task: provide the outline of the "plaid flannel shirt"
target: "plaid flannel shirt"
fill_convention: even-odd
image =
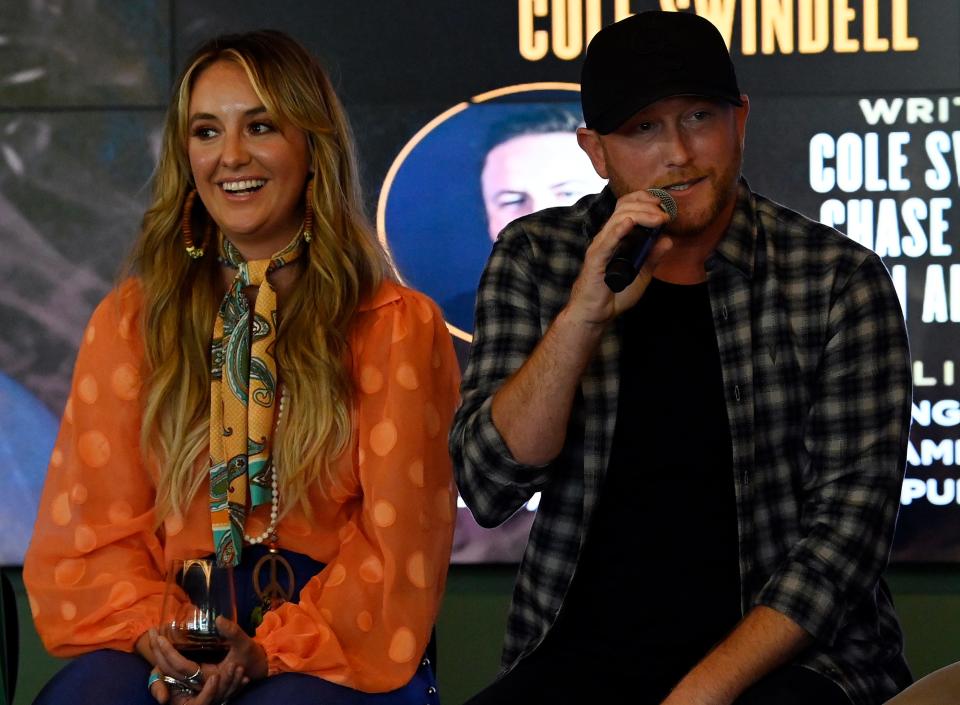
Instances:
[[[911,411],[911,379],[908,345],[901,308],[886,268],[877,255],[834,230],[755,194],[742,181],[730,230],[705,265],[721,363],[732,443],[739,544],[742,611],[764,604],[791,618],[816,639],[795,661],[839,683],[855,705],[881,703],[911,681],[902,653],[902,636],[882,574],[887,562],[899,504]],[[480,524],[493,527],[506,519],[539,490],[543,494],[515,586],[503,655],[504,672],[536,647],[551,628],[572,579],[610,455],[617,411],[620,342],[616,324],[609,327],[583,376],[561,454],[545,467],[516,463],[491,419],[491,400],[505,379],[522,365],[567,300],[590,240],[612,213],[616,198],[607,189],[570,207],[550,209],[515,221],[501,235],[486,266],[478,295],[474,341],[462,386],[463,403],[455,418],[450,445],[460,492]]]

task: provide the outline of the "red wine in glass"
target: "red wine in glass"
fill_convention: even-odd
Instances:
[[[219,644],[201,645],[188,643],[186,644],[174,644],[175,648],[186,658],[197,663],[218,663],[224,659],[229,649],[226,644]]]
[[[232,566],[217,566],[212,558],[174,560],[169,569],[161,613],[160,633],[186,658],[197,663],[218,663],[227,655],[228,644],[216,628],[216,620],[219,615],[236,622],[236,601]]]

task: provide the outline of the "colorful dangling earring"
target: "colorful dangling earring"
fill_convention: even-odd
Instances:
[[[193,259],[199,259],[204,255],[206,243],[209,241],[212,233],[212,224],[208,222],[204,230],[204,240],[197,246],[194,241],[192,227],[192,210],[197,194],[197,189],[191,189],[186,198],[184,203],[181,220],[181,230],[187,254]]]
[[[312,190],[313,178],[311,177],[307,182],[305,192],[305,211],[303,227],[303,237],[305,242],[310,243],[312,239],[313,216],[312,199]]]

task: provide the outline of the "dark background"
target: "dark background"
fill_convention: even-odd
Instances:
[[[383,179],[400,150],[422,126],[452,106],[486,91],[527,82],[578,80],[579,60],[523,60],[518,50],[518,2],[511,0],[444,2],[433,0],[347,2],[127,0],[4,0],[0,9],[0,325],[0,370],[32,392],[53,415],[59,416],[67,396],[73,357],[89,313],[112,284],[135,237],[149,194],[149,182],[171,83],[188,53],[203,39],[222,32],[271,27],[290,32],[325,62],[350,115],[359,145],[369,214],[373,219]],[[815,218],[825,198],[867,198],[872,194],[817,194],[809,187],[808,144],[815,133],[866,132],[912,131],[909,193],[875,194],[874,198],[956,197],[956,179],[944,193],[930,194],[923,185],[922,137],[932,129],[960,130],[956,106],[945,124],[866,126],[857,103],[860,98],[960,96],[960,4],[952,0],[909,1],[910,34],[921,42],[917,52],[742,56],[738,13],[732,44],[743,90],[752,97],[744,172],[754,188]],[[895,557],[903,561],[954,561],[960,557],[958,502],[938,507],[919,499],[902,510]],[[908,319],[915,357],[932,363],[950,359],[960,347],[955,323],[922,324],[912,300]],[[887,264],[907,264],[911,298],[920,294],[925,264],[960,262],[959,253],[950,258],[890,259]],[[907,468],[910,476],[941,481],[957,477],[953,464]],[[17,514],[0,504],[0,533],[26,521],[33,509],[20,500]],[[914,438],[953,439],[957,434],[950,428],[914,428]],[[953,398],[952,387],[917,388],[917,399]],[[881,35],[889,36],[891,0],[879,0]],[[30,436],[37,428],[24,417],[4,432]],[[637,0],[629,4],[633,11],[659,8],[659,2]],[[602,3],[604,22],[613,21],[613,0]],[[450,194],[435,190],[421,197],[441,201]],[[860,36],[860,20],[851,23],[850,36]],[[537,19],[536,28],[550,30],[550,19]],[[859,16],[864,2],[849,1]],[[959,244],[951,227],[945,241]],[[16,557],[0,556],[0,563],[17,563]],[[32,469],[38,486],[44,468]],[[38,433],[36,445],[53,442]]]

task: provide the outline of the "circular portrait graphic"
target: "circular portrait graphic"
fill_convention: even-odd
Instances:
[[[582,196],[600,191],[606,182],[598,176],[576,140],[576,130],[583,125],[577,85],[566,83],[539,83],[506,87],[474,97],[447,110],[425,126],[410,140],[392,164],[382,189],[378,209],[378,229],[403,281],[433,297],[442,308],[452,334],[468,342],[473,333],[473,306],[479,278],[498,233],[512,220],[544,208],[575,203]]]
[[[544,208],[572,204],[584,195],[600,191],[605,185],[578,144],[575,130],[583,125],[578,84],[540,83],[506,87],[471,98],[438,115],[411,138],[392,164],[381,191],[377,217],[379,236],[391,254],[401,280],[431,296],[441,307],[462,361],[472,338],[474,303],[479,279],[497,234],[512,220]],[[514,563],[521,559],[539,500],[539,494],[497,529],[481,528],[460,502],[451,560],[456,563]]]

